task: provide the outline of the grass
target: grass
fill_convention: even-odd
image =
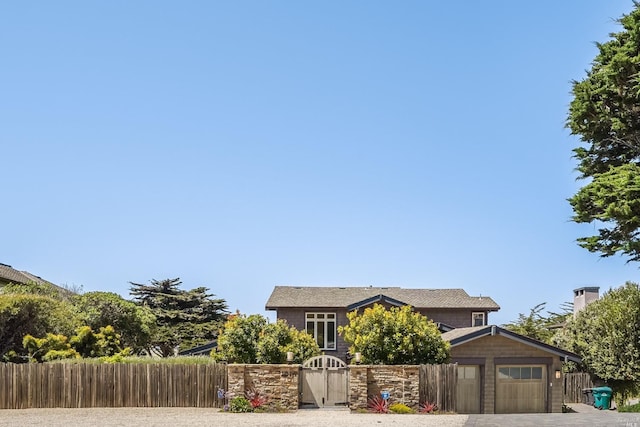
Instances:
[[[618,408],[618,412],[640,412],[640,403],[637,403],[637,404],[625,406],[622,406]]]

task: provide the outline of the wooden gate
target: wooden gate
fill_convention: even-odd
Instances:
[[[341,360],[332,356],[323,355],[311,358],[304,362],[302,366],[301,377],[301,385],[302,391],[301,406],[305,407],[320,407],[348,405],[348,366]]]

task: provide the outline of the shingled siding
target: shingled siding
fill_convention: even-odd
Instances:
[[[298,409],[299,405],[299,381],[300,365],[275,365],[253,364],[230,364],[228,367],[228,389],[231,397],[236,396],[243,396],[245,391],[254,389],[263,395],[267,397],[267,405],[272,409],[277,410],[281,409],[294,410]]]
[[[495,381],[496,364],[531,364],[533,360],[545,360],[547,367],[548,399],[547,411],[552,412],[561,412],[563,401],[563,378],[556,379],[554,374],[556,370],[562,370],[562,362],[558,356],[540,349],[498,335],[482,337],[474,340],[451,348],[451,358],[454,363],[475,365],[480,364],[481,375],[483,379],[482,413],[489,414],[495,413]]]
[[[337,321],[337,326],[344,326],[348,324],[347,314],[347,310],[343,308],[324,308],[320,309],[302,308],[279,308],[277,313],[278,319],[286,320],[288,324],[302,331],[306,330],[305,315],[308,312],[315,312],[336,313]],[[461,309],[421,309],[416,311],[424,315],[435,322],[442,323],[456,328],[471,327],[472,312],[484,312],[486,320],[488,317],[488,312],[479,310]],[[337,339],[336,350],[323,350],[324,354],[337,357],[347,362],[347,356],[349,348],[348,344],[338,335]]]
[[[279,319],[286,320],[289,325],[294,326],[297,330],[306,331],[305,315],[307,312],[332,313],[336,313],[336,317],[337,327],[347,325],[348,321],[346,315],[347,311],[343,308],[324,308],[320,309],[280,308],[277,314]],[[344,341],[341,336],[337,335],[336,350],[322,350],[322,353],[328,355],[337,357],[347,362],[347,355],[349,346]]]
[[[480,312],[485,313],[485,323],[488,318],[488,312],[483,310],[461,309],[419,309],[418,312],[437,323],[442,323],[457,328],[472,327],[472,313]]]

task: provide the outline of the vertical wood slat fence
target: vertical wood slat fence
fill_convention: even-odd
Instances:
[[[458,374],[457,368],[458,364],[442,364],[440,365],[420,365],[419,370],[419,388],[420,402],[425,402],[436,403],[439,410],[447,412],[456,412],[456,398]]]
[[[0,409],[54,408],[119,407],[214,407],[219,408],[224,405],[223,399],[218,399],[218,388],[227,389],[227,364],[194,364],[190,365],[168,364],[61,364],[0,364]]]
[[[587,388],[591,388],[594,386],[589,374],[587,373],[577,372],[579,373],[569,373],[564,375],[564,386],[563,390],[564,394],[563,398],[565,403],[583,403],[584,396],[582,390]]]

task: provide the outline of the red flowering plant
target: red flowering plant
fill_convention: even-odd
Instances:
[[[267,398],[256,389],[252,388],[245,391],[245,395],[246,399],[250,402],[251,406],[254,410],[261,407],[267,403]]]
[[[438,410],[438,408],[435,402],[434,403],[427,401],[420,405],[420,413],[425,413],[429,414],[433,413]]]
[[[378,413],[389,413],[389,404],[388,400],[383,398],[379,396],[375,396],[368,399],[368,408],[371,412]]]

